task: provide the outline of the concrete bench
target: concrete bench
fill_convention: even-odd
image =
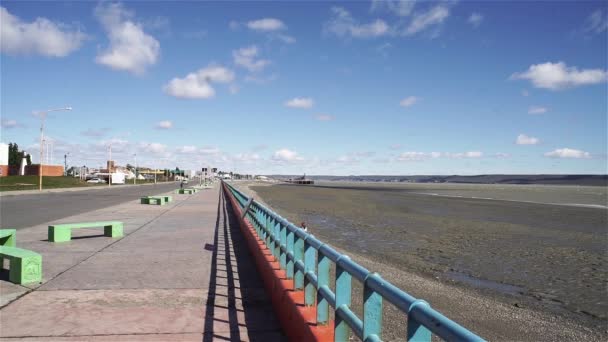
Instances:
[[[104,236],[116,238],[123,236],[123,223],[119,221],[108,221],[106,222],[96,222],[78,223],[60,224],[48,226],[48,240],[52,242],[62,242],[71,240],[71,231],[72,229],[104,227]]]
[[[163,205],[172,201],[172,197],[170,196],[163,196],[157,195],[159,196],[147,196],[141,197],[141,204],[152,204]]]
[[[164,205],[165,203],[164,199],[159,197],[155,197],[145,196],[147,197],[141,197],[140,202],[142,204],[143,204]]]
[[[172,201],[172,197],[171,196],[161,195],[158,195],[154,196],[149,196],[147,197],[154,198],[159,198],[163,199],[165,203],[168,203]]]
[[[179,189],[175,190],[176,193],[181,194],[192,194],[196,192],[196,189],[189,188],[187,189]]]
[[[16,229],[0,229],[0,246],[15,247],[16,245]]]
[[[10,263],[9,277],[9,281],[16,284],[25,284],[35,282],[40,282],[42,277],[42,256],[35,252],[15,247],[0,246],[0,264],[4,269],[4,259],[8,259]]]

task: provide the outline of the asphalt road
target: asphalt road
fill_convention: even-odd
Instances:
[[[115,205],[137,199],[142,196],[154,195],[170,191],[179,187],[179,182],[170,182],[153,185],[131,186],[116,186],[108,188],[93,189],[80,191],[73,191],[12,195],[5,193],[0,197],[0,227],[18,229],[41,224],[66,217]]]

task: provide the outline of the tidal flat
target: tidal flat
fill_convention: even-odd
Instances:
[[[584,339],[602,339],[606,337],[608,302],[608,229],[607,188],[587,186],[429,184],[320,182],[313,186],[278,184],[267,186],[247,185],[251,192],[285,217],[295,222],[305,221],[314,235],[348,253],[368,259],[375,265],[382,265],[448,285],[472,291],[480,296],[491,298],[516,310],[525,309],[549,317],[559,317],[580,327],[573,330],[588,330],[591,335],[579,336]],[[517,327],[507,327],[504,334],[488,334],[495,339],[519,339],[532,336],[508,333]],[[500,326],[482,326],[472,317],[461,317],[461,321],[470,322],[480,331],[500,330]],[[543,336],[549,340],[557,338],[576,339],[572,334]],[[450,300],[440,300],[439,305],[450,311]]]

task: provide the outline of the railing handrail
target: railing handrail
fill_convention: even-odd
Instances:
[[[295,288],[305,290],[305,305],[317,305],[317,321],[322,324],[328,322],[329,305],[335,310],[335,341],[348,339],[349,328],[360,338],[365,341],[380,341],[382,329],[382,300],[385,299],[407,315],[407,340],[431,341],[431,332],[445,340],[472,341],[484,341],[480,337],[435,310],[424,300],[417,299],[381,277],[377,273],[373,273],[303,230],[226,182],[222,181],[228,188],[242,209],[251,201],[245,215],[255,228],[259,238],[263,239],[266,245],[280,263],[281,268],[286,270],[288,278],[294,279]],[[363,320],[350,310],[352,276],[364,285],[364,305]],[[336,265],[335,293],[329,288],[329,260]]]

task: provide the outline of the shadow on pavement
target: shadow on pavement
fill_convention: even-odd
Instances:
[[[203,336],[203,342],[216,340],[235,341],[247,340],[252,341],[286,340],[281,331],[269,299],[264,290],[262,281],[259,276],[245,240],[240,231],[238,220],[232,209],[230,202],[226,200],[222,191],[220,191],[218,205],[213,245],[206,244],[203,249],[212,251],[212,260]]]

